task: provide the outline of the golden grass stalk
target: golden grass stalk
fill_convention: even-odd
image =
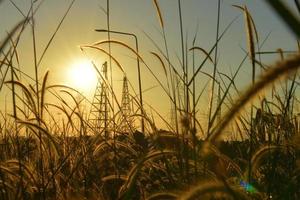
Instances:
[[[41,143],[44,149],[46,149],[46,143],[45,139],[47,138],[48,139],[47,143],[48,145],[50,140],[51,143],[50,144],[52,145],[53,149],[52,149],[55,154],[58,155],[59,149],[58,142],[55,140],[58,139],[54,137],[47,129],[40,126],[34,123],[20,120],[18,120],[18,123],[27,127],[31,130],[32,130],[32,134],[33,132],[40,141],[41,139]],[[41,135],[42,133],[42,137]]]
[[[143,59],[138,52],[131,47],[125,43],[117,40],[102,40],[104,41],[100,41],[93,44],[92,46],[96,46],[109,43],[116,44],[118,44],[125,47],[135,54],[138,58],[139,59],[144,63],[144,60]]]
[[[242,7],[241,6],[233,5],[233,6],[242,10],[243,10],[244,13],[246,30],[247,34],[247,38],[248,42],[247,41],[248,50],[252,66],[252,83],[254,83],[255,79],[255,45],[254,41],[253,30],[254,30],[256,38],[256,42],[258,43],[258,34],[255,26],[254,21],[249,12],[246,6]]]
[[[300,37],[300,22],[298,18],[294,16],[294,15],[288,8],[285,3],[281,3],[283,2],[279,0],[273,1],[275,0],[266,0],[266,1],[276,12],[284,21],[288,26],[294,33],[299,39]],[[297,7],[299,5],[298,1],[297,3]]]
[[[44,77],[42,85],[41,94],[40,110],[40,118],[43,119],[44,105],[45,100],[46,84],[49,72],[50,71],[47,71]]]
[[[148,39],[152,42],[159,51],[161,54],[165,59],[168,63],[169,70],[169,74],[171,74],[173,75],[170,75],[171,81],[171,83],[172,87],[175,83],[174,84],[175,78],[174,74],[175,75],[180,79],[180,81],[184,82],[183,77],[182,79],[181,75],[175,67],[171,62],[169,58],[169,53],[167,52],[169,52],[167,48],[166,49],[166,53],[167,51],[166,56],[163,52],[159,47],[157,43],[145,32],[144,33]],[[165,46],[167,45],[165,41]],[[165,40],[167,39],[163,39]]]
[[[104,149],[107,147],[108,147],[111,153],[112,147],[114,144],[115,146],[119,148],[118,149],[121,153],[121,151],[130,153],[130,154],[135,156],[133,157],[137,157],[138,156],[138,152],[131,147],[127,144],[123,142],[115,140],[105,140],[102,142],[94,148],[94,150],[93,155],[96,156],[100,155],[101,157],[104,153]]]
[[[256,169],[260,166],[261,162],[265,160],[267,156],[269,156],[270,152],[272,152],[280,150],[282,151],[288,148],[287,146],[279,145],[266,145],[262,147],[261,147],[255,152],[251,158],[251,171],[254,173]],[[250,169],[247,169],[244,174],[245,178],[248,174],[248,170]]]
[[[210,54],[208,54],[208,52],[202,48],[200,47],[195,46],[191,48],[188,50],[193,51],[194,50],[198,50],[206,55],[207,58],[214,64],[214,63],[211,57],[210,58]]]
[[[222,39],[225,34],[229,29],[234,22],[239,18],[237,17],[235,18],[226,26],[224,30],[220,35],[215,43],[208,53],[208,55],[211,55],[213,51],[217,46],[218,42]],[[199,73],[201,69],[208,59],[209,59],[206,55],[206,57],[202,62],[193,75],[187,84],[189,86],[191,85],[196,77]]]
[[[28,104],[35,115],[36,115],[37,111],[37,107],[35,103],[34,98],[31,92],[30,91],[25,85],[18,81],[7,81],[4,83],[9,84],[15,84],[15,85],[20,87],[24,93],[27,99]]]
[[[7,160],[5,163],[8,165],[15,165],[16,170],[19,166],[20,165],[22,165],[22,169],[24,169],[24,173],[25,173],[27,179],[25,180],[28,182],[29,182],[35,186],[38,186],[38,177],[36,173],[36,172],[31,164],[32,163],[26,163],[26,164],[18,160],[17,160],[11,159],[13,160]]]
[[[195,186],[194,186],[189,190],[181,195],[178,199],[181,200],[191,200],[198,199],[202,197],[205,199],[205,197],[214,197],[214,195],[218,194],[222,194],[226,196],[227,197],[233,197],[233,199],[241,199],[239,200],[245,199],[249,199],[249,198],[246,193],[245,193],[240,189],[236,187],[230,186],[230,188],[222,182],[220,181],[205,181],[199,183]]]
[[[244,93],[236,102],[232,107],[222,119],[218,126],[213,130],[211,136],[208,138],[213,141],[218,140],[231,121],[235,118],[246,105],[250,102],[264,89],[276,81],[280,79],[288,76],[296,72],[300,65],[300,53],[291,58],[279,62],[272,67],[267,70],[252,86],[247,89]]]
[[[17,24],[15,26],[6,37],[2,42],[1,40],[0,47],[0,52],[3,52],[4,49],[12,37],[20,27],[21,27],[28,23],[28,19],[26,18],[24,19]]]
[[[163,200],[161,199],[169,200],[173,200],[177,199],[178,196],[179,195],[173,192],[158,192],[160,193],[156,193],[146,198],[146,200]]]
[[[238,5],[231,5],[234,7],[241,9],[244,13],[246,25],[246,29],[253,29],[253,30],[255,34],[255,37],[257,43],[258,41],[258,32],[255,25],[254,21],[248,10],[246,6],[243,7]]]
[[[255,47],[253,37],[253,27],[251,22],[251,18],[247,8],[248,7],[244,6],[244,13],[246,22],[246,26],[248,43],[248,49],[252,64],[253,62],[254,64],[255,56]],[[254,74],[253,77],[255,74],[255,69],[253,69]]]
[[[124,175],[110,175],[106,176],[100,179],[104,182],[112,180],[120,180],[124,181],[128,180],[128,177]]]
[[[172,98],[169,92],[165,87],[160,80],[154,73],[149,66],[144,60],[138,52],[131,47],[125,43],[117,40],[105,40],[103,41],[97,42],[92,45],[93,46],[95,46],[109,43],[116,44],[122,46],[126,48],[136,55],[142,62],[146,67],[151,74],[159,84],[169,98],[172,99]]]
[[[116,58],[115,58],[108,52],[103,49],[99,47],[88,45],[82,45],[84,46],[80,46],[81,51],[83,51],[83,48],[90,48],[98,50],[102,52],[111,58],[123,73],[125,74],[125,72],[122,67],[121,65]]]
[[[159,20],[161,27],[164,28],[164,23],[161,12],[159,5],[157,1],[158,0],[153,0],[153,2],[155,6]]]
[[[166,78],[168,77],[167,74],[167,72],[166,67],[162,59],[158,54],[154,52],[149,52],[153,55],[160,61],[161,65],[163,68]]]
[[[169,150],[165,150],[163,151],[158,151],[148,152],[140,161],[135,164],[129,172],[128,175],[128,180],[124,183],[120,189],[119,193],[119,197],[126,198],[124,199],[128,198],[131,193],[131,191],[135,185],[139,174],[141,169],[145,164],[147,162],[151,161],[151,160],[166,156],[167,155],[176,155],[176,152]]]
[[[230,97],[229,89],[230,91],[231,86],[235,87],[235,85],[234,81],[243,64],[247,57],[246,55],[244,58],[238,67],[238,68],[234,74],[232,78],[228,77],[227,75],[223,74],[221,74],[226,76],[224,77],[227,77],[230,81],[229,85],[227,87],[223,93],[224,93],[222,97],[223,98],[220,98],[219,102],[216,108],[216,110],[212,117],[210,121],[211,121],[209,125],[212,125],[217,117],[218,115],[218,113],[221,108],[221,107],[224,103],[225,99],[229,94]],[[221,79],[222,81],[222,78]]]

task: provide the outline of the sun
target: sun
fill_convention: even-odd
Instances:
[[[84,93],[89,93],[94,91],[96,87],[97,81],[97,73],[91,61],[87,60],[80,60],[73,62],[70,67],[68,75],[69,77],[70,86],[77,90]]]

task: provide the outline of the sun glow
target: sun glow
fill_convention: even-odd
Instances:
[[[93,66],[92,62],[87,60],[80,60],[75,62],[71,65],[71,66],[68,74],[71,87],[84,93],[89,93],[94,91],[97,83],[97,73]]]

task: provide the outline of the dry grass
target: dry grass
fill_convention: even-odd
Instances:
[[[111,84],[102,74],[97,65],[93,63],[98,74],[112,96],[108,104],[111,109],[115,103],[119,111],[108,118],[107,126],[102,130],[96,129],[83,110],[91,106],[91,102],[84,103],[87,99],[74,89],[66,86],[58,85],[48,85],[48,78],[51,73],[46,72],[42,80],[38,79],[38,67],[72,6],[72,2],[46,46],[40,58],[32,51],[35,86],[20,81],[16,75],[14,64],[20,62],[17,55],[19,38],[25,28],[29,25],[32,31],[33,46],[36,50],[34,19],[36,10],[31,9],[25,19],[18,23],[0,43],[0,67],[6,67],[11,70],[11,79],[6,80],[5,85],[9,88],[13,99],[13,113],[1,113],[0,130],[0,199],[126,199],[131,200],[148,199],[267,199],[271,196],[275,199],[298,199],[300,195],[298,189],[300,184],[299,149],[299,118],[298,113],[299,101],[297,97],[298,71],[300,64],[300,54],[285,58],[283,50],[280,61],[265,68],[262,74],[256,79],[255,66],[266,66],[261,60],[257,62],[255,46],[259,46],[258,34],[251,15],[246,6],[235,6],[244,12],[248,51],[237,70],[231,76],[219,72],[217,68],[217,58],[219,43],[233,23],[235,18],[219,35],[220,19],[217,23],[217,36],[212,48],[208,51],[195,44],[196,36],[191,47],[184,40],[181,1],[178,1],[180,28],[181,62],[174,62],[170,58],[163,13],[158,1],[153,0],[164,41],[164,51],[152,39],[148,33],[147,37],[157,46],[157,51],[149,51],[153,58],[159,61],[165,80],[161,80],[158,72],[153,70],[152,63],[147,63],[143,55],[124,42],[116,40],[106,40],[89,45],[81,46],[81,51],[95,50],[109,57],[125,76],[126,72],[117,58],[102,47],[107,44],[120,46],[134,54],[145,66],[169,99],[174,112],[174,124],[164,118],[169,130],[162,130],[157,127],[152,113],[143,108],[137,98],[133,98],[134,112],[124,120],[129,127],[128,132],[120,132],[118,122],[125,116]],[[205,88],[196,96],[196,78],[202,75],[219,86],[217,95],[213,86],[212,91],[218,101],[215,105],[212,97],[210,109],[207,114],[208,122],[200,120],[197,114],[199,98],[203,98]],[[234,91],[238,91],[236,84],[236,77],[249,54],[252,66],[252,83],[233,100]],[[291,27],[298,24],[298,20],[282,6],[281,2],[268,1],[298,36],[298,27]],[[194,63],[188,62],[188,53],[201,52],[205,57],[196,70]],[[230,129],[231,137],[235,133],[240,134],[242,142],[238,140],[227,142],[221,141]],[[214,72],[212,76],[201,70],[208,60],[214,65]],[[145,121],[145,132],[139,132],[139,126],[130,122],[141,118]],[[272,85],[272,96],[265,95],[264,99],[259,98],[262,91],[266,91]],[[46,101],[48,96],[56,98],[58,103]],[[163,119],[163,114],[149,106],[155,113]],[[250,118],[247,114],[249,103],[252,103]],[[63,114],[60,119],[54,114],[57,110]],[[218,17],[221,9],[219,0]],[[188,67],[193,67],[193,72],[189,71]],[[237,126],[231,129],[232,123]],[[142,114],[136,114],[142,109]],[[224,115],[220,111],[226,110]],[[254,100],[260,101],[257,105]],[[251,178],[245,181],[250,174]]]

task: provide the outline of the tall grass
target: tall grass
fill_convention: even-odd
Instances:
[[[158,72],[153,69],[152,63],[147,62],[143,55],[123,41],[111,39],[109,34],[107,40],[80,46],[83,52],[94,50],[107,56],[126,77],[126,72],[118,58],[110,51],[110,46],[116,45],[135,55],[143,64],[170,101],[173,114],[172,120],[163,119],[163,114],[145,102],[141,105],[136,96],[132,96],[133,111],[129,116],[124,114],[113,85],[101,72],[95,62],[93,64],[99,78],[105,85],[112,98],[108,102],[109,107],[117,110],[107,119],[105,128],[96,129],[83,110],[93,105],[81,93],[70,87],[61,85],[49,85],[48,81],[51,71],[46,72],[43,79],[39,79],[39,66],[75,1],[72,0],[39,58],[37,54],[38,43],[34,20],[38,5],[32,1],[30,10],[24,20],[17,24],[1,42],[0,49],[0,67],[7,67],[11,73],[4,84],[11,90],[13,113],[3,113],[0,125],[0,199],[192,199],[299,199],[300,172],[299,163],[299,101],[297,97],[298,77],[298,70],[300,63],[299,53],[288,57],[281,51],[281,59],[273,65],[266,66],[261,59],[257,60],[255,46],[262,47],[258,40],[258,34],[247,6],[233,5],[244,12],[248,51],[233,75],[228,75],[219,71],[217,60],[221,47],[220,42],[237,18],[234,19],[221,31],[221,0],[217,6],[216,39],[209,51],[197,45],[197,31],[190,46],[184,34],[183,12],[182,1],[178,0],[178,20],[181,61],[176,64],[171,58],[164,15],[168,8],[161,8],[158,0],[153,1],[154,7],[162,33],[163,42],[162,47],[151,38],[151,33],[145,33],[146,37],[155,45],[156,49],[149,52],[161,66],[166,82],[162,81]],[[15,63],[19,62],[17,52],[23,50],[18,48],[18,42],[23,31],[28,25],[31,30],[33,53],[34,85],[27,84],[17,76]],[[201,120],[197,114],[200,99],[205,98],[207,83],[199,94],[195,93],[201,89],[196,83],[196,79],[204,75],[212,84],[209,105],[206,115],[208,121]],[[284,20],[298,38],[299,21],[280,1],[267,1]],[[237,78],[248,57],[252,67],[252,80],[247,89],[240,91],[237,87]],[[169,129],[163,130],[157,127],[152,112],[161,117]],[[132,121],[141,117],[145,120],[145,132],[138,131],[139,127]],[[210,61],[214,66],[212,76],[201,69]],[[196,69],[196,58],[198,50],[204,58]],[[240,138],[225,142],[224,138],[234,138],[234,134],[239,134]],[[47,96],[56,97],[57,103],[49,102]],[[263,95],[271,86],[272,96]],[[262,67],[262,73],[258,76],[258,67]],[[121,126],[128,126],[127,131],[122,131]],[[192,53],[192,62],[189,61],[188,53]],[[54,115],[57,111],[61,113],[61,117]],[[108,12],[108,31],[110,17]],[[105,45],[109,45],[109,49],[105,50]],[[142,109],[142,114],[136,114]],[[218,85],[218,91],[214,88]]]

